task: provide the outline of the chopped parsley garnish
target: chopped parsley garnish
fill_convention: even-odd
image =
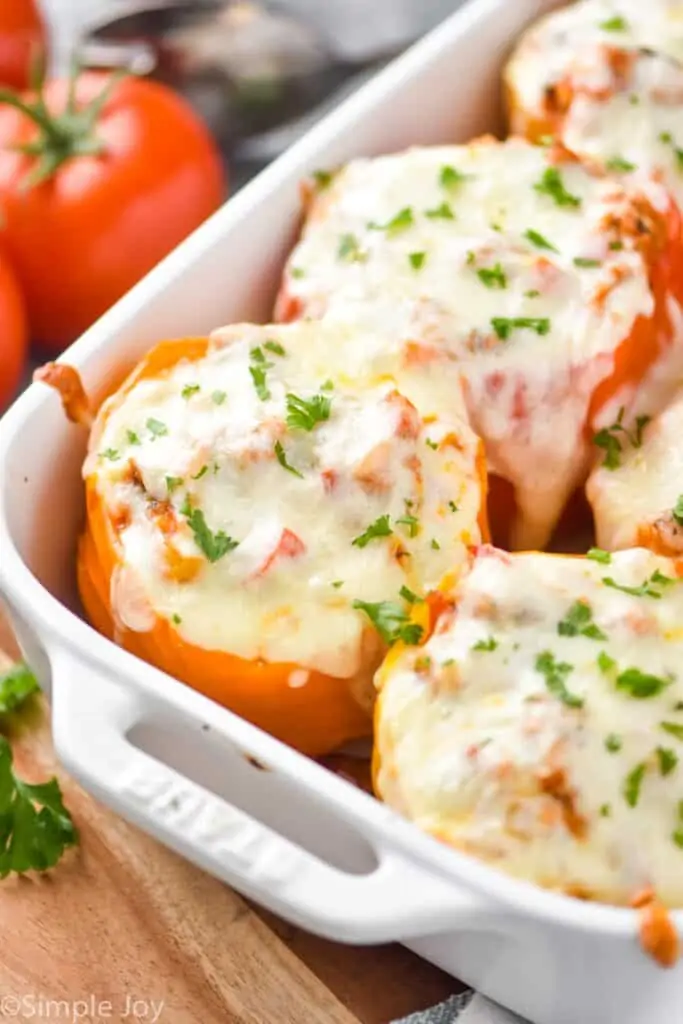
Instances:
[[[294,279],[300,279],[304,278],[306,273],[304,269],[300,267],[292,267],[290,270],[291,277]]]
[[[225,391],[220,390],[216,390],[212,392],[211,398],[213,402],[217,405],[222,405],[225,401],[227,396]]]
[[[277,459],[280,465],[289,472],[303,480],[303,474],[293,466],[288,463],[285,451],[281,443],[277,441],[274,446],[274,451]]]
[[[413,514],[407,514],[396,520],[397,525],[405,525],[408,529],[408,534],[411,539],[417,536],[419,528],[419,520]]]
[[[343,580],[337,580],[332,582],[332,584],[331,584],[333,588],[338,589],[342,587],[344,582]]]
[[[272,353],[281,357],[284,357],[286,353],[284,348],[280,342],[272,339],[267,339],[263,345],[264,349]]]
[[[323,169],[312,171],[312,177],[317,187],[321,191],[329,187],[334,177],[333,173]]]
[[[441,550],[441,546],[440,545],[436,539],[432,539],[430,545],[433,550]]]
[[[672,516],[674,520],[679,526],[683,526],[683,493],[678,498],[674,507],[672,511]]]
[[[477,270],[477,275],[483,284],[487,287],[493,289],[505,289],[507,286],[507,277],[502,268],[500,263],[496,263],[493,268],[481,268]]]
[[[549,196],[558,206],[577,208],[581,206],[581,198],[570,193],[566,188],[563,182],[562,177],[558,169],[554,167],[548,167],[544,172],[540,181],[534,185],[534,190],[540,194]]]
[[[656,754],[658,759],[660,772],[661,776],[666,776],[676,769],[679,760],[677,754],[669,748],[657,747]]]
[[[538,289],[533,289],[525,292],[525,297],[530,299],[539,297],[541,293]]]
[[[636,766],[627,776],[624,782],[623,789],[623,793],[625,801],[631,808],[635,808],[639,800],[642,783],[647,767],[645,763],[641,763]]]
[[[627,173],[636,170],[636,165],[632,163],[620,156],[615,156],[606,161],[606,167],[611,171]]]
[[[194,535],[195,543],[205,555],[209,562],[214,563],[221,559],[224,555],[238,547],[238,542],[226,535],[224,531],[213,533],[207,524],[203,512],[199,509],[193,508],[188,495],[181,511],[186,518],[189,526]]]
[[[198,480],[208,473],[208,468],[209,470],[208,464],[204,464],[196,474],[192,476],[192,480]]]
[[[612,733],[605,738],[604,744],[607,751],[611,753],[617,753],[622,749],[623,741],[620,735]]]
[[[120,458],[120,454],[118,450],[110,447],[101,452],[101,457],[111,461],[116,461]]]
[[[418,603],[424,603],[424,598],[417,595],[407,587],[404,584],[399,591],[400,596],[403,597],[406,602],[412,605]]]
[[[182,477],[166,475],[165,480],[169,494],[174,491],[183,484],[183,479]]]
[[[676,829],[672,834],[672,840],[678,847],[683,849],[683,829]]]
[[[187,400],[195,394],[201,390],[199,384],[188,384],[182,387],[181,393],[181,397],[186,400]]]
[[[287,412],[286,422],[290,429],[300,429],[308,432],[312,431],[317,424],[328,420],[330,416],[331,404],[331,399],[323,395],[315,395],[307,401],[289,392],[286,396]]]
[[[617,689],[624,691],[630,696],[637,699],[647,699],[658,695],[672,683],[670,679],[643,672],[637,668],[629,668],[618,674],[616,681]]]
[[[498,641],[494,637],[489,637],[487,640],[481,639],[472,646],[472,651],[492,652],[496,650],[499,645]]]
[[[414,252],[409,254],[408,259],[413,269],[418,270],[422,268],[426,259],[427,253],[423,251],[421,252]]]
[[[605,458],[602,464],[606,469],[613,470],[620,466],[623,449],[622,438],[618,435],[623,435],[633,448],[641,448],[643,438],[643,431],[650,421],[651,417],[645,415],[636,417],[634,432],[629,432],[623,425],[623,421],[625,410],[623,406],[619,410],[616,421],[610,426],[602,429],[593,436],[593,444],[605,451]]]
[[[545,336],[550,332],[551,323],[548,318],[526,318],[522,317],[514,318],[493,317],[491,321],[492,326],[499,339],[504,340],[508,339],[513,330],[518,329],[528,329],[534,331],[540,336]]]
[[[250,351],[251,364],[249,368],[250,373],[254,387],[260,400],[263,401],[270,399],[271,395],[266,382],[266,373],[267,369],[271,368],[272,364],[267,361],[260,346],[255,346]]]
[[[168,428],[164,423],[152,417],[147,419],[146,424],[148,431],[155,437],[160,437],[168,434]]]
[[[674,141],[671,132],[665,131],[660,133],[659,140],[664,144],[670,144]]]
[[[425,216],[432,219],[439,219],[454,220],[455,216],[451,207],[445,200],[443,203],[436,207],[425,211]]]
[[[600,23],[598,27],[604,31],[613,32],[618,32],[627,31],[629,27],[628,21],[622,16],[616,15]]]
[[[176,625],[182,624],[182,620],[181,616],[176,613],[173,613],[172,618],[172,622]]]
[[[59,861],[66,849],[78,843],[78,834],[68,811],[64,805],[59,784],[55,776],[45,783],[29,784],[15,775],[12,765],[12,752],[9,742],[0,736],[0,805],[2,809],[2,830],[0,834],[0,878],[5,878],[12,872],[23,874],[30,870],[46,871]]]
[[[367,251],[362,248],[356,236],[350,233],[345,233],[340,238],[337,254],[338,259],[348,262],[364,262],[367,258]]]
[[[368,225],[369,229],[384,231],[391,236],[398,234],[413,226],[414,222],[413,212],[411,207],[405,207],[385,224],[379,224],[371,221]]]
[[[611,805],[608,802],[600,806],[600,816],[604,818],[611,816]]]
[[[609,243],[609,249],[612,251],[622,251],[624,247],[623,242],[619,240],[616,240]]]
[[[450,190],[457,188],[470,176],[449,165],[443,165],[439,174],[439,182],[442,187]]]
[[[593,622],[590,604],[578,599],[570,608],[565,618],[558,623],[557,630],[559,635],[571,637],[582,636],[596,640],[606,640],[608,636]]]
[[[535,670],[545,676],[546,686],[549,692],[558,698],[566,705],[573,708],[581,708],[584,703],[583,699],[572,693],[566,688],[566,681],[573,668],[571,664],[564,662],[557,662],[551,651],[544,651],[537,656],[535,664]]]
[[[577,257],[573,260],[574,265],[580,268],[591,269],[600,267],[602,263],[598,260],[589,258]]]
[[[683,726],[677,723],[666,721],[662,721],[660,724],[660,728],[677,739],[683,742]]]
[[[392,535],[393,531],[390,522],[390,518],[388,514],[379,517],[360,535],[352,541],[352,545],[361,548],[365,548],[372,540],[385,537]]]
[[[321,386],[321,391],[334,391],[334,384],[331,379],[327,379]]]
[[[617,662],[603,650],[598,656],[597,660],[598,666],[603,674],[608,674],[616,668]]]
[[[438,443],[429,438],[426,438],[425,442],[428,447],[433,450],[438,450],[439,445],[438,444]]]
[[[587,558],[592,560],[601,564],[611,564],[612,557],[610,553],[602,549],[595,547],[591,547],[588,551],[586,555]]]
[[[533,229],[528,229],[523,236],[536,247],[542,249],[558,253],[559,251],[547,238],[535,230]]]
[[[604,585],[635,597],[649,597],[655,599],[661,599],[662,595],[662,590],[657,588],[667,587],[677,582],[675,579],[666,576],[656,569],[651,577],[638,586],[632,587],[619,584],[612,577],[603,577],[602,581]]]
[[[459,507],[454,501],[450,500],[449,499],[448,504],[449,510],[454,513],[456,513],[459,511]]]
[[[127,430],[127,439],[130,445],[140,445],[141,443],[139,436],[136,432],[131,430]]]
[[[386,601],[375,603],[370,603],[354,599],[353,608],[364,612],[370,620],[384,641],[390,645],[400,640],[407,645],[414,645],[420,642],[424,629],[418,624],[410,622],[408,616],[402,607],[394,602]]]
[[[23,662],[17,662],[4,672],[0,674],[0,716],[16,710],[31,696],[40,690],[36,677],[28,666]]]

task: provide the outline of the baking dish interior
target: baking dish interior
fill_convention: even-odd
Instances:
[[[284,260],[299,222],[299,180],[318,167],[332,167],[354,157],[404,149],[411,145],[462,141],[502,127],[500,69],[512,42],[529,22],[558,3],[546,0],[519,0],[501,5],[497,0],[479,0],[466,6],[447,24],[390,67],[242,191],[64,354],[64,360],[78,368],[88,392],[97,399],[112,389],[150,345],[163,338],[203,334],[222,324],[244,320],[267,320]],[[0,423],[0,555],[11,598],[13,565],[21,566],[25,607],[41,594],[81,616],[75,583],[75,548],[84,513],[80,470],[87,440],[84,431],[66,420],[57,397],[42,386],[33,385]],[[332,859],[333,850],[346,846],[345,865],[349,870],[371,870],[371,849],[358,837],[352,844],[329,824],[318,830],[329,839],[319,852]],[[173,731],[171,722],[142,731],[133,739],[171,762],[182,754],[182,744],[169,738]],[[200,781],[238,803],[245,766],[234,762],[230,792],[206,771]],[[295,816],[292,807],[277,827],[286,834]],[[201,766],[178,764],[188,774],[202,774]],[[273,778],[260,784],[272,799]],[[38,641],[35,657],[42,658]]]

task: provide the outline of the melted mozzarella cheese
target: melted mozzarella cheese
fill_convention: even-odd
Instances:
[[[159,376],[141,380],[103,405],[85,466],[114,521],[124,522],[116,537],[121,565],[112,580],[111,601],[121,626],[146,632],[158,616],[171,620],[185,640],[204,649],[293,664],[344,678],[355,676],[378,647],[368,640],[369,619],[352,602],[393,602],[408,615],[411,609],[400,594],[402,586],[419,595],[442,584],[463,560],[466,546],[479,540],[477,519],[483,499],[478,474],[479,441],[467,425],[457,369],[445,356],[417,366],[403,365],[400,345],[392,355],[384,339],[342,327],[303,323],[286,327],[237,326],[216,332],[203,359],[181,362]],[[384,527],[364,544],[353,542],[384,517]],[[312,423],[304,418],[309,407],[323,411]]]
[[[683,491],[683,394],[679,393],[677,400],[647,426],[641,446],[624,445],[618,457],[618,465],[611,470],[603,463],[592,473],[587,486],[587,495],[594,512],[597,541],[602,547],[613,550],[642,543],[670,553],[683,553],[683,524],[674,518],[673,512]]]
[[[606,161],[625,161],[641,173],[659,172],[680,200],[683,196],[683,167],[680,154],[683,143],[683,4],[678,0],[584,0],[553,13],[534,26],[524,38],[510,64],[506,75],[512,96],[512,130],[524,132],[527,119],[544,121],[548,90],[566,87],[571,98],[560,129],[563,141],[573,152]]]
[[[597,386],[613,374],[615,353],[640,316],[650,317],[654,307],[646,262],[624,229],[640,195],[615,181],[595,176],[574,162],[553,166],[549,152],[514,138],[503,144],[484,139],[467,146],[437,147],[351,163],[315,199],[301,239],[288,264],[279,312],[361,323],[420,344],[423,352],[444,348],[462,365],[473,426],[485,441],[490,469],[514,483],[521,518],[514,541],[518,547],[541,547],[546,542],[566,500],[587,473],[588,448],[584,435],[590,400]],[[665,208],[667,195],[652,185],[649,198]]]
[[[458,589],[456,610],[444,614],[433,637],[418,651],[406,651],[381,670],[377,738],[379,769],[376,781],[378,794],[422,828],[516,876],[596,900],[626,904],[637,890],[650,886],[667,905],[683,906],[683,823],[680,798],[683,767],[683,587],[675,563],[638,548],[614,555],[608,565],[584,558],[535,554],[511,555],[483,547]],[[606,583],[607,579],[648,594],[635,597]]]

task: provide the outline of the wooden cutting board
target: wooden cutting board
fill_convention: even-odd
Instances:
[[[57,766],[51,742],[48,710],[43,702],[37,716],[13,740],[16,772],[34,782],[56,774],[81,836],[81,845],[48,875],[6,879],[0,887],[0,1020],[52,1019],[84,1022],[157,1020],[164,1024],[383,1024],[444,999],[460,986],[398,945],[358,950],[314,938],[255,908],[224,885],[190,865],[97,803]],[[0,669],[16,657],[16,649],[6,625],[0,619]]]

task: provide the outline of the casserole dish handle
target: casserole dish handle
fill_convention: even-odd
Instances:
[[[147,697],[119,685],[91,663],[85,671],[65,654],[51,657],[54,747],[66,768],[93,794],[122,815],[189,860],[291,922],[326,937],[358,944],[393,941],[460,928],[481,927],[484,908],[476,897],[367,835],[377,859],[376,867],[367,874],[350,873],[333,866],[138,747],[128,738],[132,729],[154,714]],[[211,728],[229,743],[231,739],[213,724]],[[198,737],[203,719],[195,719]]]

